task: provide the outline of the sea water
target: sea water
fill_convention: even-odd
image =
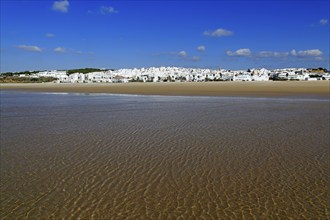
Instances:
[[[1,91],[1,145],[0,218],[55,219],[65,218],[82,219],[267,219],[329,219],[330,178],[329,125],[330,118],[329,101],[325,99],[197,97],[146,96],[132,95],[27,93]]]

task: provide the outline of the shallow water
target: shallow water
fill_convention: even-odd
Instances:
[[[25,93],[1,91],[1,173],[0,219],[20,218],[35,219],[81,218],[86,219],[219,219],[281,219],[285,218],[302,219],[329,219],[330,186],[329,117],[329,100],[315,99],[292,99],[191,97],[67,94]]]

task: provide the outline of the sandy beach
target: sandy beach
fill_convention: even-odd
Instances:
[[[269,81],[267,82],[215,82],[193,83],[189,82],[181,83],[126,83],[115,84],[113,83],[77,84],[38,83],[32,84],[1,84],[1,90],[14,90],[40,92],[57,92],[90,93],[103,93],[126,94],[157,95],[168,95],[191,96],[241,96],[264,97],[316,96],[325,97],[329,97],[330,91],[330,81],[306,81],[302,82],[298,81],[280,81]]]

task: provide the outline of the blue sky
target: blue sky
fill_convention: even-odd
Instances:
[[[27,1],[1,0],[1,72],[11,71],[65,69],[90,67],[105,68],[126,68],[160,66],[176,66],[200,68],[224,69],[270,68],[268,69],[291,67],[323,67],[329,69],[329,0],[291,1],[196,1],[124,1],[99,1],[65,0],[52,1],[44,0]]]

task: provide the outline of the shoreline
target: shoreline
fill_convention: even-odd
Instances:
[[[100,93],[123,94],[148,95],[184,96],[215,96],[238,97],[316,97],[329,98],[330,94],[330,81],[264,81],[262,82],[179,82],[157,83],[87,83],[70,83],[66,84],[50,83],[8,83],[0,84],[0,90],[8,91],[13,90],[31,92],[55,92],[78,93]]]

